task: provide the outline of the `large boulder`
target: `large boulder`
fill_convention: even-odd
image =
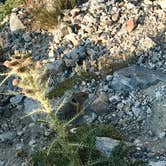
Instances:
[[[120,70],[115,72],[113,76],[113,79],[111,84],[113,89],[120,91],[122,90],[125,91],[129,91],[134,90],[138,88],[146,88],[152,85],[154,85],[161,81],[164,82],[166,82],[166,74],[162,73],[158,71],[151,70],[137,65],[132,65],[132,66],[124,68]]]

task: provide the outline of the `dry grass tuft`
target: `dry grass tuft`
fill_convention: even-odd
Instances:
[[[48,1],[44,0],[37,1],[31,0],[25,0],[24,5],[25,7],[28,11],[33,17],[35,21],[36,25],[37,24],[43,29],[47,30],[58,24],[60,16],[62,13],[64,9],[68,9],[72,8],[76,5],[77,1],[78,0],[52,0]]]

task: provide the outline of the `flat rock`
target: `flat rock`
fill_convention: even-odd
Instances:
[[[155,136],[159,138],[159,140],[154,142],[152,146],[151,144],[150,147],[152,150],[153,151],[160,151],[162,148],[165,152],[166,150],[166,139],[165,135],[166,123],[165,118],[166,120],[166,84],[164,83],[158,83],[157,85],[153,86],[150,87],[144,90],[144,94],[147,96],[151,97],[153,100],[151,104],[151,106],[152,114],[150,118],[149,116],[149,123],[147,123],[145,127],[147,131],[152,131],[152,132]]]
[[[96,137],[96,146],[97,150],[99,150],[102,154],[103,156],[110,157],[110,156],[112,153],[115,147],[119,145],[120,142],[117,140],[106,137]]]
[[[103,95],[101,95],[97,98],[95,99],[91,106],[91,109],[99,115],[100,115],[107,112],[108,104],[109,101],[107,95],[101,94]]]
[[[155,161],[150,161],[149,164],[149,166],[166,166],[166,161],[161,161],[153,162]]]
[[[13,32],[18,30],[25,29],[25,27],[21,21],[16,14],[17,13],[12,13],[10,17],[10,30]]]
[[[10,99],[10,103],[12,103],[14,105],[21,103],[22,100],[24,96],[20,94],[19,94],[11,98]]]
[[[2,142],[10,140],[14,140],[12,139],[15,137],[15,133],[13,132],[9,132],[11,131],[4,133],[0,134],[0,141]]]
[[[57,60],[53,62],[48,64],[47,67],[49,71],[59,72],[63,71],[64,67],[64,61],[59,59],[60,60]]]
[[[127,91],[135,90],[138,88],[146,88],[152,85],[154,85],[161,81],[162,82],[166,82],[166,74],[156,71],[145,68],[137,65],[132,65],[134,66],[127,67],[115,72],[113,76],[113,79],[111,84],[113,89],[120,91],[122,90]]]

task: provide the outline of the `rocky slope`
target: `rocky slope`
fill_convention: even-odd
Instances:
[[[88,123],[98,123],[111,124],[120,130],[126,141],[136,145],[139,152],[137,157],[146,161],[150,161],[150,165],[166,165],[166,124],[165,120],[166,114],[166,15],[166,7],[164,1],[154,1],[146,0],[142,1],[91,0],[78,6],[71,10],[65,10],[58,26],[47,31],[37,28],[31,25],[32,18],[22,6],[13,10],[9,18],[0,30],[0,43],[2,48],[0,58],[1,65],[0,72],[4,72],[5,68],[1,63],[8,59],[15,53],[22,52],[31,52],[34,60],[40,60],[47,61],[47,67],[49,74],[49,80],[48,95],[53,104],[55,112],[59,108],[63,114],[59,115],[65,118],[71,113],[66,110],[75,110],[75,103],[81,104],[86,108],[86,112],[77,122],[77,124]],[[36,102],[21,95],[5,95],[1,94],[0,100],[0,166],[23,165],[29,165],[29,156],[35,150],[47,145],[49,139],[54,133],[45,126],[34,123],[35,117],[22,118],[24,113],[28,113],[38,106]],[[0,87],[1,93],[17,90],[17,88],[12,86],[11,82],[14,77],[9,79]],[[79,81],[73,82],[75,73],[80,75]],[[90,73],[90,76],[82,76],[82,73]],[[82,91],[87,95],[82,99]]]

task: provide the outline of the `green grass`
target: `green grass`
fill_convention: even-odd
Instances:
[[[0,3],[0,21],[2,21],[4,17],[10,14],[12,10],[12,9],[16,7],[22,3],[23,3],[23,0],[7,0],[5,3],[5,4]]]

